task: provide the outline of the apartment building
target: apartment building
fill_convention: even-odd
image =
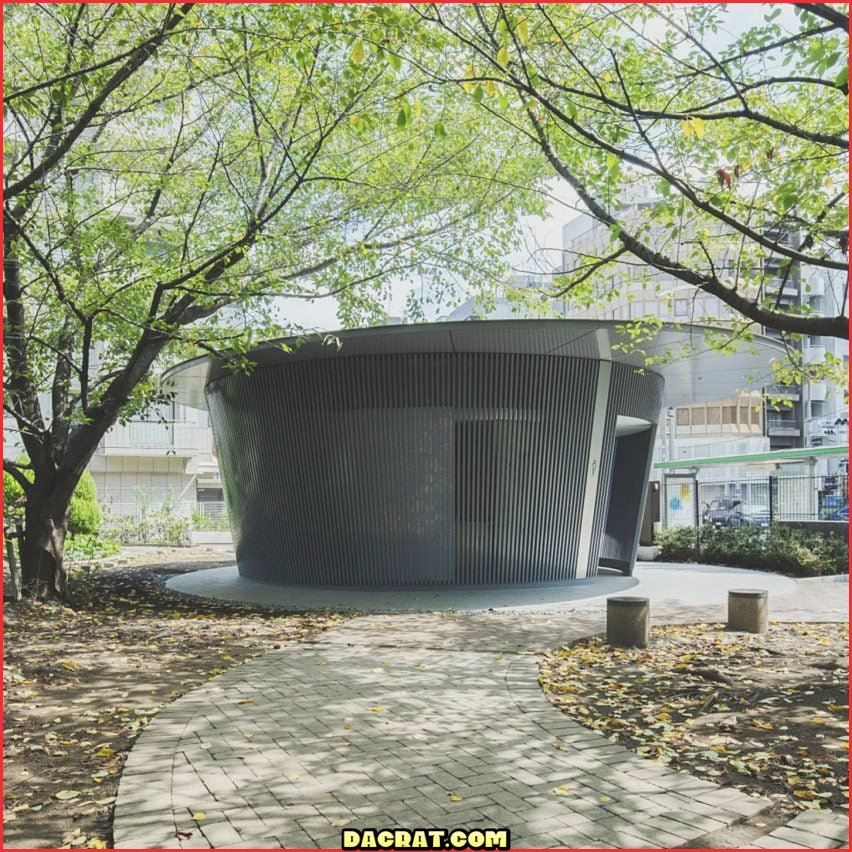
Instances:
[[[107,510],[116,515],[135,514],[146,505],[158,506],[164,503],[186,506],[204,502],[221,503],[224,499],[210,428],[206,421],[206,412],[199,412],[180,405],[162,406],[145,420],[135,420],[113,427],[100,444],[89,466],[97,487],[99,500]]]
[[[104,510],[114,515],[136,515],[146,507],[173,506],[188,514],[199,506],[210,514],[220,514],[224,498],[213,441],[206,414],[180,405],[163,405],[143,419],[135,418],[123,425],[114,426],[100,443],[89,465],[97,489],[98,499]],[[24,450],[14,421],[7,416],[4,420],[4,454],[13,459]],[[40,399],[45,413],[49,416],[49,394]]]

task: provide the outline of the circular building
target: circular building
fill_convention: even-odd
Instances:
[[[593,577],[601,565],[632,573],[660,407],[722,398],[769,382],[769,361],[782,352],[775,343],[761,338],[746,352],[723,356],[705,345],[705,334],[724,335],[724,331],[693,326],[665,328],[638,353],[620,331],[620,323],[577,320],[512,320],[383,327],[337,332],[333,344],[326,339],[272,341],[249,353],[252,370],[232,371],[224,360],[206,357],[181,364],[165,375],[180,403],[209,409],[228,504],[240,575],[269,583],[353,588],[548,584]]]

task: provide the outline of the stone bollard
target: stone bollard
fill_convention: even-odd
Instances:
[[[767,632],[768,626],[768,591],[752,589],[729,590],[728,601],[728,619],[727,626],[729,630],[757,633]]]
[[[607,598],[607,642],[611,645],[625,647],[636,647],[645,648],[649,645],[650,623],[650,607],[648,598],[624,596]]]

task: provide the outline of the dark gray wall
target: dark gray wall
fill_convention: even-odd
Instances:
[[[600,362],[591,359],[503,353],[426,353],[345,357],[259,367],[252,373],[219,377],[207,386],[207,396],[229,507],[241,575],[270,582],[347,586],[398,586],[558,582],[575,577],[581,533],[580,521],[592,433],[592,415]],[[589,577],[596,571],[612,469],[615,415],[658,416],[662,379],[614,364],[605,427]]]
[[[640,371],[631,366],[623,364],[613,364],[607,406],[604,445],[610,451],[605,454],[600,473],[602,486],[598,491],[592,539],[597,545],[589,555],[589,576],[597,571],[608,511],[610,490],[617,481],[612,480],[616,446],[615,437],[618,415],[637,418],[656,424],[660,414],[664,384],[663,378],[649,371]],[[641,461],[647,466],[651,463],[652,445]],[[626,573],[632,573],[633,563],[632,558]]]
[[[607,513],[599,564],[618,569],[625,573],[630,573],[634,564],[638,532],[647,489],[648,459],[653,450],[654,427],[650,427],[641,432],[616,438],[616,442]]]

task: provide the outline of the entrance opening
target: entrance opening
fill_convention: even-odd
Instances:
[[[638,539],[638,535],[645,495],[649,456],[653,447],[653,428],[643,420],[626,428],[619,428],[617,431],[609,493],[609,499],[599,565],[616,569],[627,575],[631,575]]]

